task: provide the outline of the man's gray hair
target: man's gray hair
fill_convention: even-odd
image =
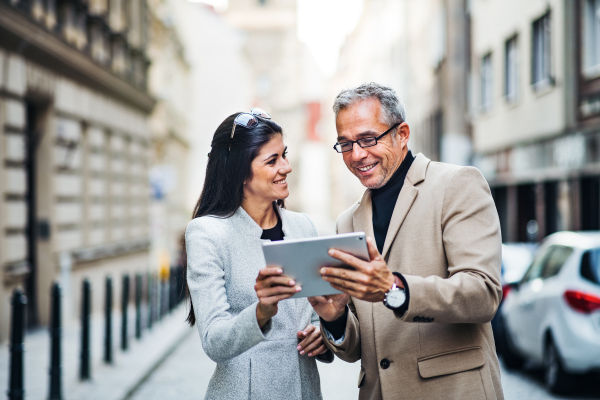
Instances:
[[[373,82],[362,84],[356,88],[344,89],[338,94],[334,102],[333,109],[336,119],[340,111],[360,101],[372,98],[377,98],[381,104],[381,108],[382,122],[390,127],[398,123],[405,122],[405,108],[403,103],[399,100],[395,91],[390,87]]]

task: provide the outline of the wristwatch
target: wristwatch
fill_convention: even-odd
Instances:
[[[406,297],[405,290],[397,287],[395,281],[392,287],[386,294],[383,302],[385,306],[392,310],[396,310],[402,306],[406,302]]]

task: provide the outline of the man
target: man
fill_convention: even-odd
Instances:
[[[366,262],[337,250],[331,249],[329,254],[355,269],[322,268],[323,279],[346,294],[308,299],[321,318],[321,328],[326,345],[340,358],[349,362],[362,361],[358,383],[361,399],[503,399],[500,376],[490,322],[496,311],[501,297],[500,273],[501,241],[499,222],[489,187],[481,173],[473,167],[461,167],[431,161],[421,154],[413,157],[407,146],[410,134],[402,105],[391,88],[372,83],[340,92],[334,104],[338,142],[335,146],[348,168],[367,189],[360,200],[338,217],[337,226],[338,233],[361,231],[366,232],[371,262]]]

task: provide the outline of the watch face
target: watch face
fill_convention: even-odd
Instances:
[[[398,308],[402,306],[404,304],[406,297],[404,290],[395,290],[388,293],[386,297],[386,305],[389,307],[394,308]]]

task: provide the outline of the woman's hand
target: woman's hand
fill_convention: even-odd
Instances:
[[[257,320],[261,329],[277,312],[277,305],[279,301],[290,297],[301,290],[301,286],[296,286],[296,282],[290,278],[282,275],[282,269],[278,267],[268,266],[260,270],[257,278],[255,288],[259,301],[256,311]]]
[[[308,325],[304,330],[297,333],[298,340],[300,341],[297,349],[301,355],[307,354],[310,358],[326,352],[327,348],[324,343],[322,339],[321,330],[312,325]]]

